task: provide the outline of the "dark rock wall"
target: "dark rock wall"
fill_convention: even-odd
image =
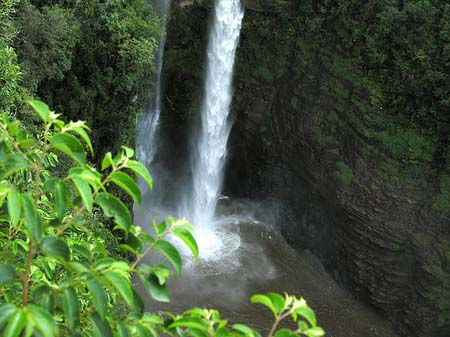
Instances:
[[[450,295],[445,285],[446,279],[440,273],[448,267],[447,254],[450,250],[450,222],[448,218],[431,210],[431,203],[437,192],[438,176],[428,173],[426,187],[393,185],[392,180],[397,175],[395,162],[367,134],[371,126],[365,116],[378,114],[363,85],[352,78],[354,70],[334,51],[317,49],[313,38],[303,32],[299,12],[279,11],[257,1],[248,1],[235,70],[235,92],[232,110],[234,124],[229,144],[229,155],[224,193],[239,197],[246,197],[273,202],[283,234],[294,248],[311,250],[337,280],[388,318],[403,336],[450,336],[440,311],[439,297]],[[174,6],[168,34],[165,70],[167,84],[164,122],[175,147],[189,143],[187,132],[197,123],[202,87],[204,53],[206,43],[209,2],[195,2]],[[181,165],[187,161],[185,152],[179,159]],[[348,72],[342,71],[343,63]]]

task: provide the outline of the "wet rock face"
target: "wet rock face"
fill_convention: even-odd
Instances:
[[[333,59],[339,56],[334,51],[321,55],[313,43],[301,34],[301,27],[291,26],[292,18],[284,12],[263,11],[259,3],[248,1],[235,70],[235,92],[232,110],[234,124],[230,138],[224,192],[229,195],[270,201],[278,217],[279,224],[286,239],[294,248],[311,250],[336,279],[390,320],[402,336],[448,336],[448,326],[437,318],[442,315],[439,299],[450,293],[440,272],[450,267],[447,255],[450,250],[450,219],[432,210],[431,205],[437,191],[438,177],[429,175],[427,187],[391,185],[392,177],[396,175],[396,163],[366,135],[361,117],[373,113],[363,88],[340,76],[333,67]],[[195,4],[174,11],[168,34],[165,70],[167,82],[165,121],[175,144],[186,144],[186,129],[192,130],[202,90],[203,65],[208,12],[207,5]]]

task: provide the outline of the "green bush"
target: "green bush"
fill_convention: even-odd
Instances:
[[[86,148],[93,153],[87,125],[83,122],[65,123],[41,101],[28,101],[44,124],[37,135],[29,134],[19,120],[10,121],[5,113],[0,116],[0,259],[0,335],[7,337],[29,336],[44,337],[69,336],[110,337],[170,335],[200,337],[260,337],[259,332],[239,323],[229,328],[217,311],[195,308],[178,315],[167,313],[159,315],[144,312],[143,300],[134,287],[132,280],[135,275],[140,280],[149,296],[158,301],[166,302],[170,300],[166,279],[182,272],[182,259],[176,248],[165,238],[169,235],[176,236],[186,244],[194,256],[198,257],[198,247],[192,233],[193,227],[184,220],[175,220],[171,218],[158,224],[153,222],[154,235],[150,235],[132,223],[130,211],[121,200],[108,191],[114,185],[126,192],[138,205],[142,197],[138,186],[129,174],[133,173],[144,179],[151,189],[152,179],[146,167],[133,159],[134,150],[122,146],[122,152],[115,156],[108,152],[104,157],[99,171],[87,162]],[[251,297],[252,302],[263,304],[274,313],[274,323],[268,337],[324,336],[324,332],[317,324],[314,313],[303,299],[270,293]],[[111,219],[124,239],[120,247],[134,257],[131,262],[121,260],[108,254],[103,230],[93,230],[92,225],[98,212]],[[62,153],[73,161],[65,175],[54,176],[52,169],[58,165],[58,156]],[[166,257],[169,267],[163,264],[147,265],[142,259],[153,250]],[[296,324],[296,330],[278,329],[279,323],[290,316]]]
[[[449,212],[450,210],[450,176],[448,175],[443,175],[440,180],[440,192],[436,198],[433,203],[432,208],[438,211],[445,212]]]
[[[353,172],[350,167],[343,162],[341,161],[340,161],[336,163],[336,166],[337,170],[336,175],[337,179],[340,186],[345,188],[345,187],[349,186],[351,182],[353,179]]]

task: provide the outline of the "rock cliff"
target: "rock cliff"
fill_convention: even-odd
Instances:
[[[281,9],[267,2],[254,0],[246,3],[246,11],[235,71],[235,92],[232,112],[234,123],[230,140],[225,192],[234,196],[272,201],[284,236],[294,248],[311,250],[338,281],[389,319],[400,334],[406,336],[450,336],[442,298],[450,294],[446,269],[450,263],[446,253],[450,251],[450,218],[431,209],[438,191],[438,173],[431,167],[412,178],[403,164],[386,152],[373,135],[380,130],[380,126],[372,122],[382,114],[382,108],[372,98],[366,84],[358,80],[358,71],[337,51],[320,47],[304,27],[309,24],[306,9],[293,6]],[[179,130],[193,124],[202,92],[203,65],[209,8],[208,2],[182,2],[174,6],[168,33],[165,73],[167,89],[165,122],[181,144],[185,135],[180,135]]]

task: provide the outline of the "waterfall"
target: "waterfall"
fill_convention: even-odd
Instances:
[[[161,0],[154,4],[155,10],[162,20],[162,27],[163,31],[160,37],[158,47],[156,61],[157,72],[155,78],[155,84],[150,93],[150,101],[138,122],[136,148],[137,156],[142,163],[148,167],[149,167],[153,160],[156,153],[157,147],[156,143],[158,132],[161,107],[161,77],[163,64],[164,50],[166,39],[165,29],[167,22],[167,17],[170,7],[170,0]],[[140,184],[142,189],[144,190],[146,184]]]
[[[204,97],[201,114],[201,130],[195,147],[193,151],[193,187],[189,202],[189,220],[195,225],[198,239],[208,241],[208,247],[212,242],[210,237],[204,233],[210,233],[213,219],[222,184],[227,142],[231,126],[228,118],[232,94],[232,79],[235,54],[239,38],[244,11],[240,0],[216,0],[214,16],[209,38],[207,53],[207,70]]]

